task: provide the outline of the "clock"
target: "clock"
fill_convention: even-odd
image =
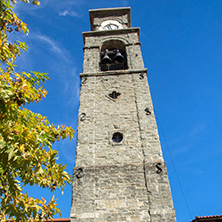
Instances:
[[[119,22],[115,20],[107,20],[103,22],[102,21],[100,28],[99,26],[99,30],[112,30],[119,29],[123,28],[122,24]]]
[[[114,24],[111,23],[103,27],[103,30],[111,30],[118,29],[118,26]]]

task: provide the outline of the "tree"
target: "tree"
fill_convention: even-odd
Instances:
[[[20,56],[21,52],[27,50],[26,44],[20,41],[10,42],[10,34],[14,32],[28,34],[27,24],[17,17],[14,11],[16,4],[15,0],[0,0],[0,99],[0,221],[5,221],[9,219],[16,221],[42,221],[42,219],[52,218],[56,214],[60,214],[60,210],[57,207],[54,195],[48,204],[44,198],[40,199],[28,196],[23,190],[27,185],[31,186],[36,185],[42,188],[48,189],[53,192],[57,189],[62,189],[66,183],[71,183],[70,175],[65,170],[66,166],[57,162],[58,156],[58,152],[52,149],[52,144],[61,139],[72,138],[74,131],[71,127],[61,126],[56,127],[48,121],[46,117],[35,113],[26,108],[28,103],[35,102],[39,102],[42,98],[46,96],[47,92],[42,85],[49,78],[46,73],[34,72],[35,71],[16,73],[16,58]],[[39,5],[39,1],[33,0],[32,4]],[[28,4],[28,0],[20,0]]]

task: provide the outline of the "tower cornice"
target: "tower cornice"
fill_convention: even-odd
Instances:
[[[137,32],[138,36],[138,39],[140,39],[140,28],[136,27],[134,28],[120,29],[112,30],[108,30],[94,31],[84,32],[82,33],[84,42],[85,44],[85,39],[86,37],[103,36],[108,36],[122,34],[126,34],[130,33]]]
[[[97,76],[114,75],[119,75],[134,74],[147,73],[147,68],[143,68],[145,69],[136,69],[120,70],[115,70],[103,72],[104,71],[99,72],[87,73],[80,73],[80,77],[84,77]]]

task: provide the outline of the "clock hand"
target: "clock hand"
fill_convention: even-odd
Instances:
[[[112,26],[111,25],[107,25],[107,29],[110,30],[112,29]]]

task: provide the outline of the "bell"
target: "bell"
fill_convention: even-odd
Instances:
[[[118,63],[124,63],[125,62],[125,58],[124,57],[119,51],[120,50],[117,50],[117,54],[115,55],[113,59],[114,63],[120,64]]]
[[[106,52],[105,54],[101,61],[101,64],[111,64],[112,62],[112,61],[108,55],[107,54]]]

